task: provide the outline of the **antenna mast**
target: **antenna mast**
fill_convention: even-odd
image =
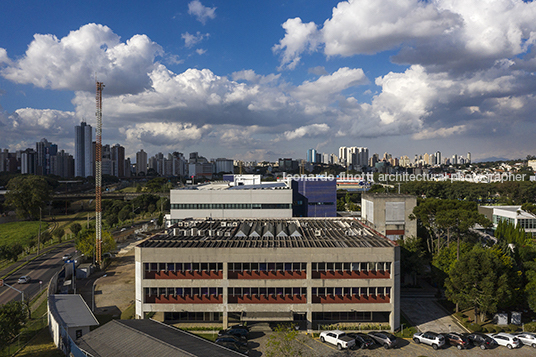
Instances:
[[[104,87],[104,83],[96,81],[96,117],[97,121],[96,136],[96,178],[95,176],[96,184],[96,264],[100,266],[102,259],[102,208],[101,204],[102,192],[102,91]]]

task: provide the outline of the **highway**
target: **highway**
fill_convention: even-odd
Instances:
[[[4,280],[4,282],[25,293],[25,299],[32,298],[42,290],[47,288],[49,282],[53,275],[61,268],[64,263],[62,259],[63,255],[68,253],[74,255],[75,248],[73,243],[55,247],[43,255],[38,257]],[[0,305],[8,302],[14,300],[20,301],[22,296],[16,291],[6,286],[0,287]],[[31,281],[26,284],[18,284],[17,281],[22,275],[30,275]]]

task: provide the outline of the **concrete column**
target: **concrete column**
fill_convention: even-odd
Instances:
[[[307,262],[306,265],[306,273],[307,295],[307,311],[306,315],[307,323],[307,332],[308,334],[312,334],[313,325],[312,324],[312,269],[312,262]]]
[[[227,329],[229,327],[228,320],[228,311],[224,310],[226,311],[223,311],[222,315],[223,329]]]
[[[222,309],[223,307],[222,315],[223,329],[227,329],[228,327],[228,289],[229,285],[228,276],[228,264],[227,262],[223,262],[223,275],[222,288],[223,292]]]

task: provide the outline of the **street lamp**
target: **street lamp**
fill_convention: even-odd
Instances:
[[[98,280],[107,276],[107,274],[104,275],[100,277],[95,280],[92,286],[92,312],[94,312],[95,308],[95,287]]]

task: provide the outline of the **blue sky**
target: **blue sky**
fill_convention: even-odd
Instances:
[[[281,157],[304,158],[308,147],[327,153],[337,153],[339,146],[368,146],[371,153],[389,152],[398,157],[442,151],[444,156],[471,153],[475,160],[491,157],[517,158],[535,154],[536,81],[535,77],[536,3],[517,0],[451,0],[255,1],[104,1],[80,2],[27,0],[0,3],[0,148],[25,149],[44,137],[69,152],[74,153],[74,126],[84,119],[93,126],[95,122],[95,76],[105,83],[103,107],[103,143],[124,145],[131,158],[141,147],[150,154],[180,151],[186,154],[195,150],[209,158],[225,157],[249,160],[275,160]]]

